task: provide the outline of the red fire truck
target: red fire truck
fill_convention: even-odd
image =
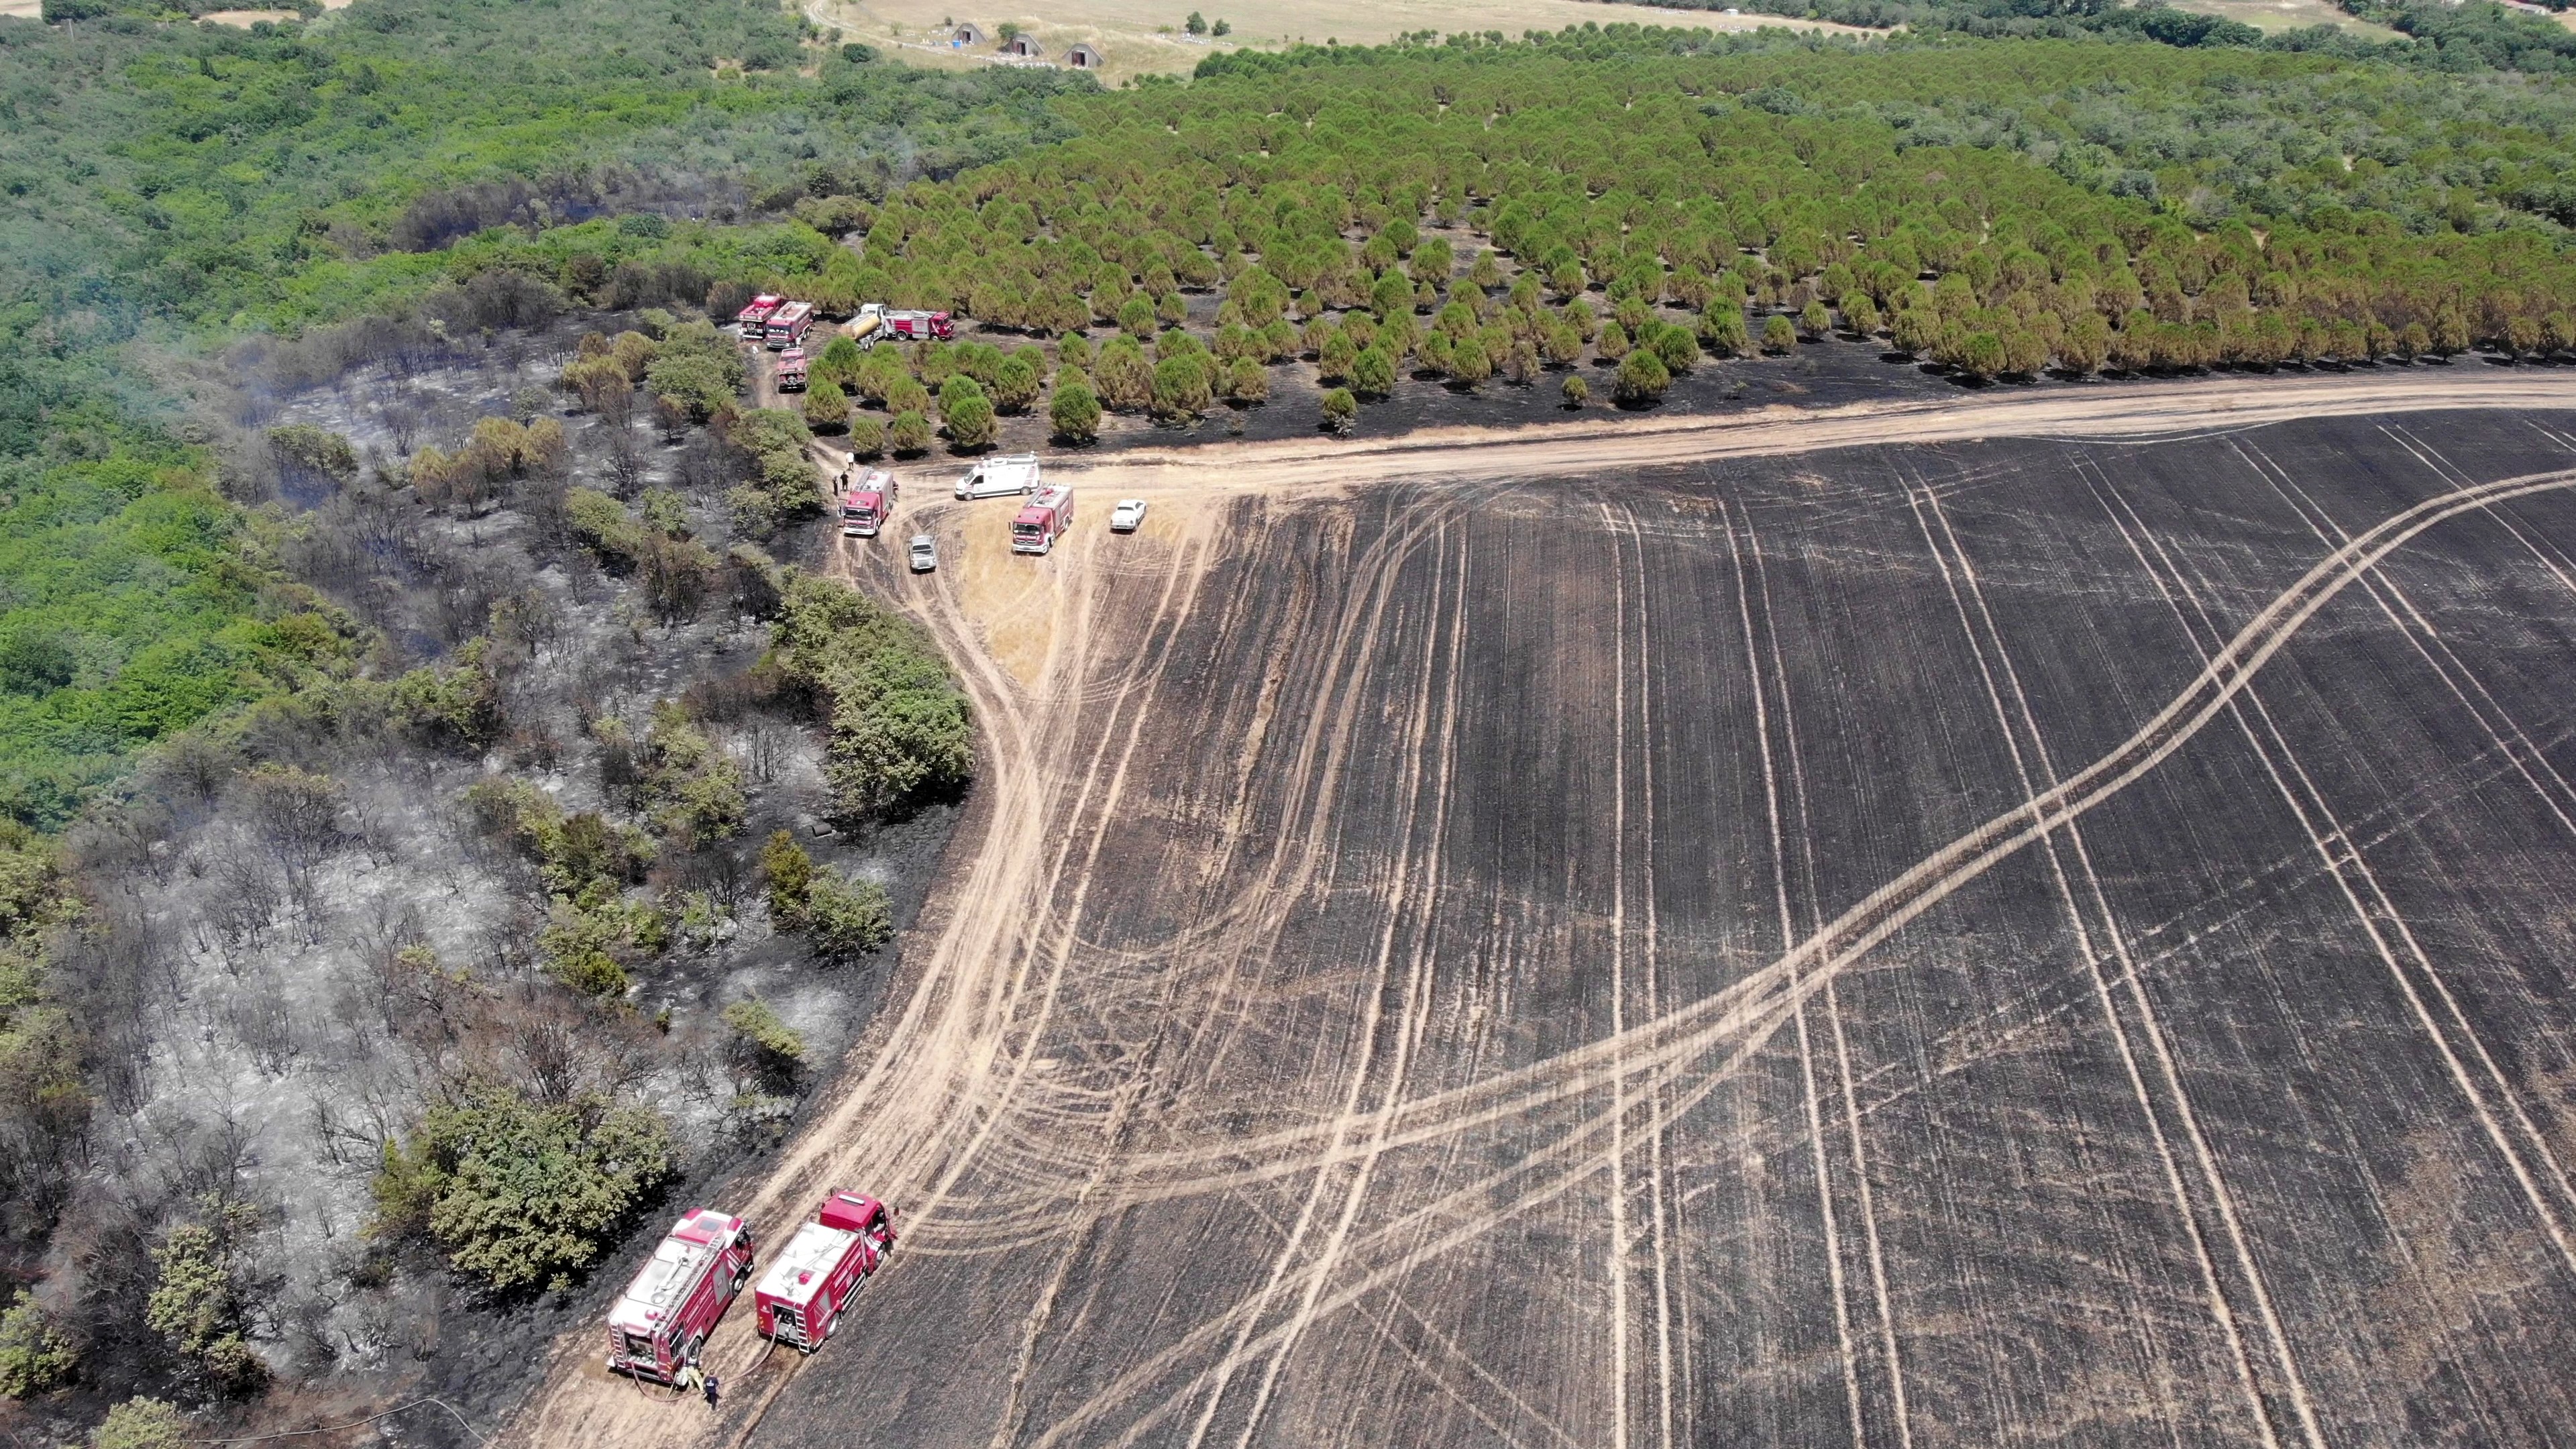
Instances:
[[[822,1205],[814,1220],[800,1227],[754,1290],[760,1334],[809,1353],[829,1338],[860,1281],[876,1271],[896,1241],[886,1208],[872,1197],[836,1190]]]
[[[814,311],[810,302],[786,302],[768,317],[765,328],[766,345],[771,351],[801,345],[813,321]]]
[[[609,1370],[671,1383],[684,1365],[690,1364],[750,1274],[756,1245],[746,1220],[709,1209],[692,1209],[679,1219],[612,1308],[609,1318]]]
[[[738,313],[737,320],[742,336],[747,339],[757,339],[763,336],[763,330],[770,318],[784,303],[779,295],[763,293],[757,296]]]
[[[887,331],[892,337],[902,340],[951,340],[954,334],[951,314],[945,311],[887,310],[881,313]]]
[[[1049,485],[1035,494],[1014,519],[1012,527],[1012,550],[1018,552],[1043,555],[1051,551],[1052,543],[1071,525],[1073,514],[1073,495],[1069,485]]]
[[[851,475],[844,475],[845,490],[842,511],[844,536],[874,537],[890,516],[899,493],[899,485],[893,476],[885,470],[869,470],[852,481]]]
[[[800,391],[807,387],[808,359],[803,346],[790,346],[780,354],[776,376],[776,386],[781,392]]]

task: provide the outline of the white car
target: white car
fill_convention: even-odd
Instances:
[[[935,571],[938,565],[935,542],[931,535],[915,535],[910,541],[908,553],[910,569],[916,573]]]
[[[1148,505],[1146,500],[1130,498],[1118,501],[1110,514],[1109,527],[1114,533],[1132,533],[1140,527],[1147,513]]]

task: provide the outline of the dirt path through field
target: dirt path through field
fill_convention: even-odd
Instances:
[[[1464,580],[1463,545],[1427,507],[1356,551],[1342,597],[1288,590],[1300,650],[1263,676],[1239,758],[1281,757],[1286,817],[1215,805],[1175,834],[1163,880],[1206,882],[1208,896],[1176,905],[1171,941],[1155,959],[1124,960],[1104,944],[1105,844],[1137,807],[1140,753],[1199,716],[1201,683],[1172,664],[1183,629],[1262,637],[1244,597],[1211,586],[1243,510],[1295,509],[1397,483],[1443,488],[1852,447],[2004,437],[2135,439],[2238,429],[2305,417],[2472,408],[2576,409],[2576,374],[2460,367],[2271,380],[2231,392],[2200,383],[2059,391],[1728,419],[1622,419],[1515,434],[1444,432],[1388,443],[1213,446],[1050,466],[1082,490],[1083,522],[1044,560],[1009,556],[998,504],[956,505],[928,478],[911,481],[896,531],[840,553],[840,566],[911,610],[939,636],[973,702],[984,744],[975,804],[946,882],[906,944],[899,1002],[848,1059],[848,1077],[766,1179],[735,1202],[774,1243],[833,1184],[880,1191],[903,1212],[906,1237],[886,1281],[948,1255],[1061,1252],[1025,1320],[985,1351],[1018,1364],[993,1443],[1126,1442],[1250,1442],[1301,1334],[1342,1309],[1412,1312],[1390,1294],[1406,1275],[1599,1178],[1650,1183],[1640,1222],[1661,1224],[1663,1143],[1666,1126],[1714,1093],[1872,949],[1979,877],[2113,798],[2185,747],[2338,594],[2441,521],[2576,485],[2568,471],[2457,485],[2357,528],[2205,656],[2202,670],[2107,753],[2052,765],[2021,802],[1943,845],[1720,991],[1679,999],[1630,995],[1632,925],[1621,858],[1607,927],[1626,1007],[1589,1041],[1445,1085],[1414,1081],[1416,1047],[1436,1028],[1429,902],[1453,795],[1465,596],[1421,618],[1400,603],[1393,581],[1408,565]],[[1131,1142],[1141,1119],[1184,1111],[1192,1087],[1156,1063],[1222,1061],[1239,1019],[1172,1019],[1184,960],[1210,999],[1254,999],[1289,916],[1334,874],[1341,813],[1391,809],[1407,849],[1364,884],[1384,923],[1352,962],[1371,1013],[1330,1101],[1290,1129]],[[1117,1377],[1038,1409],[1018,1399],[1055,1321],[1078,1243],[1113,1214],[1141,1205],[1239,1194],[1300,1182],[1245,1292],[1175,1307],[1188,1325],[1148,1352],[1119,1349]],[[505,1430],[508,1442],[543,1445],[746,1443],[802,1368],[755,1339],[747,1306],[729,1314],[707,1351],[732,1393],[719,1419],[605,1375],[592,1332],[558,1343],[549,1380]],[[1473,1131],[1522,1122],[1545,1139],[1504,1165],[1471,1167],[1381,1213],[1370,1186],[1399,1152],[1451,1152]],[[1412,764],[1384,806],[1345,798],[1348,760],[1371,730],[1396,734]],[[1147,1024],[1110,1067],[1065,1059],[1058,1015],[1074,1009]],[[1621,1312],[1670,1266],[1660,1243],[1633,1263],[1624,1206],[1612,1275]],[[1365,676],[1400,638],[1413,660],[1380,717],[1363,711]],[[940,536],[943,570],[903,574],[888,541],[919,529]],[[1291,667],[1314,672],[1318,706],[1293,719],[1274,716],[1276,678]],[[1100,521],[1113,497],[1154,500],[1144,535],[1112,540]],[[1640,621],[1635,655],[1614,660],[1620,720],[1649,682]],[[1649,580],[1641,561],[1607,606],[1643,621]],[[2576,1257],[2546,1193],[2525,1178],[2559,1256]],[[1241,854],[1263,862],[1248,888],[1216,891]]]
[[[2009,437],[2144,439],[2248,428],[2309,416],[2471,408],[2558,408],[2576,404],[2576,376],[2559,370],[2453,367],[2268,379],[2250,387],[2203,381],[2019,393],[1964,394],[1957,400],[1856,405],[1812,411],[1777,405],[1756,417],[1604,418],[1598,422],[1514,430],[1434,429],[1387,441],[1273,443],[1132,451],[1059,468],[1069,479],[1101,496],[1266,492],[1374,481],[1548,477],[1854,447]]]

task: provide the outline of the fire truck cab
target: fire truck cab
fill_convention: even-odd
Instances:
[[[674,1382],[681,1368],[690,1363],[750,1274],[756,1245],[746,1220],[704,1208],[690,1210],[679,1219],[610,1311],[608,1369],[665,1383]]]
[[[881,469],[868,471],[854,480],[844,474],[845,489],[842,510],[842,525],[844,536],[875,537],[890,515],[899,493],[899,485],[890,473]]]
[[[1073,496],[1071,488],[1063,485],[1048,485],[1035,494],[1013,520],[1011,548],[1016,552],[1042,555],[1051,551],[1053,542],[1070,526],[1073,514]]]
[[[814,1220],[802,1225],[755,1288],[759,1331],[763,1336],[810,1353],[832,1335],[840,1315],[864,1278],[875,1272],[895,1242],[895,1234],[883,1203],[861,1194],[836,1190],[822,1205]]]

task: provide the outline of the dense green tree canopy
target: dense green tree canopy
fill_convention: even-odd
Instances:
[[[1066,308],[1142,330],[1143,299],[1180,287],[1220,288],[1218,355],[1227,361],[1282,311],[1369,318],[1369,327],[1313,323],[1305,336],[1323,375],[1378,394],[1408,357],[1458,383],[1571,358],[1595,328],[1589,292],[1618,320],[1597,327],[1604,362],[1653,343],[1665,368],[1688,365],[1700,339],[1726,354],[1751,330],[1725,318],[1747,300],[1800,313],[1813,336],[1842,316],[1964,370],[2026,374],[2044,365],[2191,366],[2385,355],[2420,334],[2431,351],[2484,343],[2517,348],[2576,331],[2576,279],[2559,214],[2576,217],[2576,91],[2528,76],[2438,76],[2380,57],[2089,40],[1897,40],[1871,46],[1612,26],[1510,42],[1246,52],[1210,59],[1193,85],[1066,101],[1079,138],[893,195],[876,212],[857,273],[862,290],[969,312],[1002,327],[1053,328]],[[1174,387],[1134,386],[1132,364],[1105,357],[1095,370],[1104,404],[1131,408]],[[1513,263],[1466,278],[1456,265],[1489,242]]]

